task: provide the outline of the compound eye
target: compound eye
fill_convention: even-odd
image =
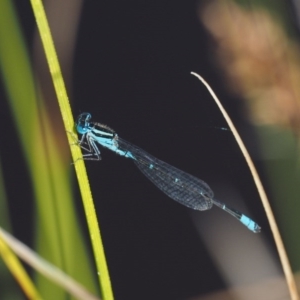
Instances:
[[[81,134],[85,134],[87,131],[87,127],[83,126],[82,126],[78,124],[76,128],[78,133]]]

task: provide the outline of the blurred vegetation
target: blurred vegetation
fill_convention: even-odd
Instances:
[[[11,109],[11,113],[15,121],[27,163],[32,182],[32,187],[35,197],[36,224],[35,228],[36,250],[43,257],[83,284],[86,288],[95,293],[97,289],[95,283],[94,273],[81,231],[73,202],[73,195],[70,174],[70,158],[63,154],[67,152],[62,150],[63,144],[67,145],[66,141],[62,142],[60,138],[66,139],[66,135],[57,135],[50,120],[59,118],[59,112],[52,116],[45,110],[42,94],[39,87],[39,82],[34,76],[30,60],[12,2],[5,0],[0,3],[1,16],[0,21],[0,60],[2,77]],[[42,295],[51,295],[51,299],[65,299],[65,292],[44,278],[36,274],[37,286]],[[5,205],[2,197],[2,205]]]
[[[297,230],[300,226],[300,220],[297,216],[300,208],[298,197],[300,190],[299,156],[300,102],[300,46],[298,40],[294,39],[296,32],[290,21],[287,3],[280,1],[220,1],[216,0],[208,2],[206,6],[199,11],[199,17],[216,42],[213,51],[217,61],[216,63],[223,72],[229,90],[239,98],[245,100],[245,113],[249,121],[253,124],[260,142],[260,148],[266,174],[272,190],[270,196],[284,241],[290,258],[293,271],[300,271],[300,261],[299,257],[300,243]]]

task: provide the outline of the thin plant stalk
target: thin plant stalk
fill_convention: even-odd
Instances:
[[[267,216],[270,226],[276,245],[287,282],[290,294],[292,300],[298,300],[299,298],[294,277],[292,271],[286,251],[271,207],[265,191],[262,184],[257,171],[251,158],[242,140],[229,116],[214,92],[207,82],[199,75],[197,73],[191,72],[191,74],[197,77],[206,87],[218,106],[225,119],[237,142],[244,156],[254,180],[256,186],[259,194]]]
[[[17,263],[21,265],[21,271],[18,267],[18,273],[13,272],[16,276],[20,274],[24,276],[22,272],[22,268],[23,268],[19,261],[7,246],[5,243],[7,243],[12,250],[22,259],[35,269],[48,278],[64,288],[66,290],[72,295],[78,299],[91,300],[98,300],[100,299],[91,294],[82,286],[63,272],[58,268],[54,266],[42,258],[37,254],[25,245],[19,241],[7,232],[4,229],[0,228],[0,253],[5,253],[4,257],[7,258],[9,264],[17,265]],[[34,295],[29,298],[34,300],[42,299],[40,295],[34,289],[34,285],[27,281],[23,280],[20,282],[27,282],[26,291],[28,290]]]

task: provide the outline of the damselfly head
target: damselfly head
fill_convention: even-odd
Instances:
[[[87,133],[90,129],[90,122],[89,122],[91,118],[91,114],[89,113],[81,113],[78,117],[76,123],[76,127],[77,131],[79,134],[83,134]]]

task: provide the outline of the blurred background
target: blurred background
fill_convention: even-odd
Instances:
[[[80,112],[91,112],[93,120],[110,126],[123,138],[162,160],[207,182],[218,199],[250,216],[263,228],[261,234],[253,234],[229,215],[215,207],[205,212],[193,211],[171,200],[153,185],[130,161],[101,148],[102,161],[86,163],[109,267],[115,299],[290,299],[270,228],[251,175],[240,150],[215,103],[205,88],[190,72],[194,71],[204,77],[213,88],[238,129],[257,167],[271,203],[294,273],[300,270],[299,211],[299,127],[300,60],[299,43],[300,1],[259,0],[165,1],[110,1],[48,0],[44,2],[75,119]],[[93,282],[95,271],[81,201],[60,113],[29,1],[16,1],[8,4],[12,15],[1,13],[8,25],[0,31],[2,81],[0,86],[1,168],[1,212],[0,225],[9,230],[19,239],[64,270],[73,259],[75,278],[86,266]],[[21,299],[25,297],[4,266],[0,266],[0,299]],[[39,283],[46,299],[54,299],[47,288],[49,284],[29,270]],[[62,171],[70,188],[56,187],[54,181],[58,176]],[[24,51],[21,55],[19,44],[7,42],[14,38],[11,26],[15,26]],[[75,238],[86,257],[81,259],[73,244]],[[79,235],[68,240],[62,233],[68,229]],[[43,179],[48,169],[52,175],[37,183],[34,178]],[[63,207],[67,193],[71,202]],[[54,156],[58,157],[59,167],[52,162]],[[69,246],[68,254],[63,254]]]

